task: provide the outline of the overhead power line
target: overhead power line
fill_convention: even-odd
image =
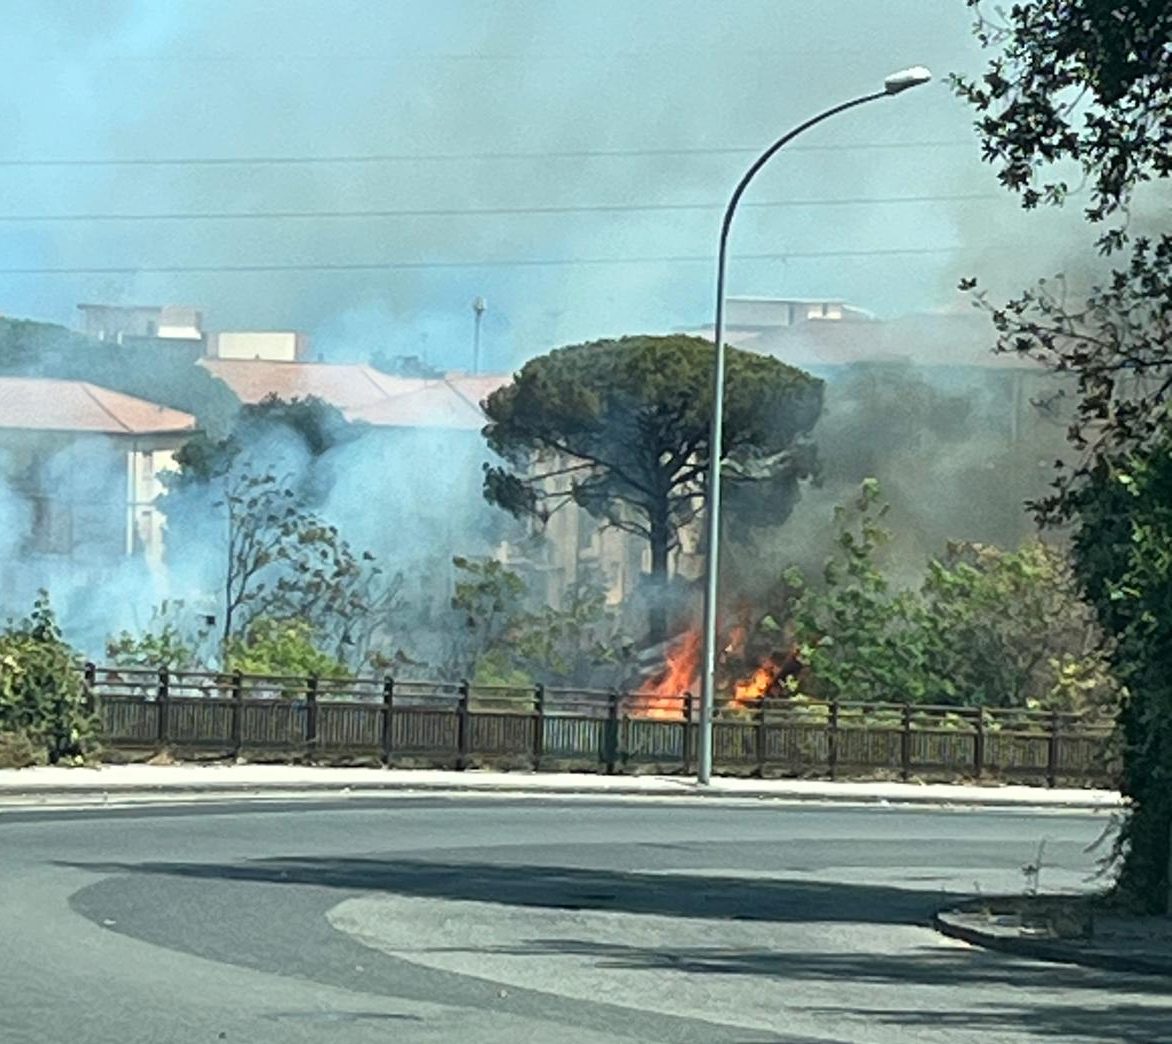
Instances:
[[[205,64],[237,64],[250,66],[291,63],[344,64],[371,63],[386,67],[402,62],[422,63],[469,62],[475,63],[542,62],[570,63],[663,60],[664,51],[640,49],[585,51],[579,49],[572,51],[533,51],[511,52],[474,51],[422,52],[393,51],[365,52],[327,52],[259,51],[255,53],[197,52],[186,51],[112,54],[102,59],[105,66],[162,64],[167,66]],[[764,59],[771,63],[814,58],[824,60],[828,55],[856,56],[869,54],[867,47],[828,46],[815,49],[738,48],[734,54],[738,61],[750,58]],[[12,51],[0,54],[0,61],[10,64],[59,64],[76,65],[76,58],[55,54]],[[673,57],[677,62],[681,55],[710,54],[709,48],[673,50]]]
[[[345,272],[488,268],[582,267],[592,266],[701,263],[713,263],[712,255],[668,255],[623,258],[619,257],[492,259],[476,260],[298,263],[219,264],[213,265],[184,264],[180,265],[20,267],[0,268],[0,275],[96,275],[258,273],[303,272]],[[960,247],[937,248],[898,248],[871,250],[801,251],[736,255],[735,261],[785,261],[799,259],[834,259],[951,254]]]
[[[33,167],[134,167],[343,165],[401,163],[441,163],[452,162],[566,160],[687,156],[746,155],[759,153],[762,146],[699,146],[692,147],[605,149],[491,151],[476,153],[401,153],[318,156],[306,155],[279,156],[199,157],[68,158],[12,157],[0,159],[0,168]],[[787,152],[825,152],[973,147],[976,143],[968,138],[932,141],[811,144],[791,147]]]
[[[22,223],[84,222],[133,222],[154,221],[372,219],[413,217],[442,217],[558,215],[578,213],[607,213],[713,211],[723,209],[724,203],[663,202],[640,204],[578,204],[530,206],[458,208],[449,207],[336,210],[296,210],[253,212],[231,211],[45,214],[0,214],[0,221]],[[996,194],[946,194],[921,196],[861,197],[759,201],[744,203],[742,207],[761,208],[788,208],[866,205],[891,205],[992,200],[1003,198]]]

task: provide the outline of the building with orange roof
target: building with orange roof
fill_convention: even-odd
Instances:
[[[162,554],[163,524],[156,502],[163,489],[160,475],[175,467],[175,453],[196,430],[196,419],[189,414],[83,381],[28,377],[0,376],[0,490],[12,531],[9,543],[19,555],[7,557],[21,561],[47,556],[74,561],[98,561],[138,554],[157,564]]]

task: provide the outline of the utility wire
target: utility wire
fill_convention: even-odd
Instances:
[[[47,167],[140,167],[351,165],[357,164],[470,162],[523,160],[527,161],[688,156],[745,155],[757,154],[761,147],[717,146],[670,148],[590,149],[539,151],[499,151],[475,153],[402,153],[319,156],[185,157],[160,158],[144,157],[122,158],[61,158],[13,157],[0,159],[0,168]],[[975,143],[967,138],[917,142],[885,142],[817,144],[790,147],[787,152],[824,152],[972,147]]]
[[[112,275],[205,273],[345,272],[485,268],[579,267],[617,265],[713,263],[710,254],[638,257],[604,257],[494,260],[408,261],[368,262],[180,265],[22,267],[0,268],[0,275]],[[786,261],[795,259],[888,257],[951,254],[960,247],[895,249],[739,254],[735,261]]]
[[[22,214],[0,214],[0,222],[27,223],[172,221],[366,219],[422,217],[563,215],[577,213],[610,213],[715,211],[723,208],[723,203],[664,202],[640,204],[578,204],[535,206],[466,208],[423,208],[247,212],[226,211],[132,213]],[[893,205],[1003,199],[999,194],[941,194],[924,196],[852,197],[836,199],[807,199],[746,202],[743,206],[754,208],[787,208],[865,205]]]

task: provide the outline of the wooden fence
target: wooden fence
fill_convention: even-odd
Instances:
[[[326,679],[86,666],[86,684],[109,750],[129,756],[163,750],[233,757],[330,761],[379,760],[382,764],[459,768],[486,766],[616,772],[694,772],[699,701],[687,695],[674,699],[611,691],[474,687],[469,684],[377,678]],[[960,780],[996,779],[1049,785],[1105,785],[1114,778],[1110,721],[1054,712],[773,699],[752,707],[717,706],[714,725],[714,769],[740,775]]]

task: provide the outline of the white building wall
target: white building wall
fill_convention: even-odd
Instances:
[[[270,361],[297,361],[304,356],[305,338],[294,331],[239,331],[235,332],[220,332],[213,335],[209,353],[215,358],[246,360],[260,359]]]

